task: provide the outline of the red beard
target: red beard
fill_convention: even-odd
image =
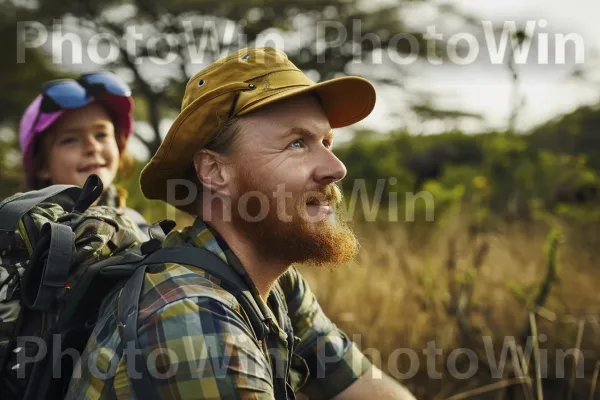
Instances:
[[[277,198],[275,188],[265,187],[244,168],[238,168],[239,196],[232,200],[232,223],[236,230],[255,246],[260,253],[268,257],[290,265],[294,263],[308,263],[316,266],[339,265],[350,261],[356,257],[359,246],[356,237],[337,212],[328,215],[322,214],[310,216],[307,211],[307,201],[312,198],[325,199],[336,212],[342,197],[340,190],[335,184],[331,184],[317,191],[309,192],[297,198]],[[286,214],[281,213],[285,210]]]

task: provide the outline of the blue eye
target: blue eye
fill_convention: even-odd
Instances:
[[[301,139],[297,139],[290,143],[290,147],[302,148],[304,145],[302,140]],[[294,144],[299,144],[302,146],[300,147],[294,146]]]

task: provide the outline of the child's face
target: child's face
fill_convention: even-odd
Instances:
[[[119,165],[119,150],[117,145],[113,123],[105,109],[100,105],[93,103],[83,108],[70,111],[59,118],[51,128],[50,132],[42,138],[42,153],[45,159],[44,167],[37,172],[38,178],[45,180],[50,179],[53,184],[65,184],[83,186],[88,176],[93,173],[97,174],[101,179],[105,188],[111,185],[116,176]]]

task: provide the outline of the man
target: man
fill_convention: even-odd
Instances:
[[[214,253],[249,284],[257,305],[271,321],[268,340],[258,340],[244,308],[213,277],[199,268],[175,264],[162,265],[147,272],[139,305],[138,338],[149,370],[153,370],[152,388],[163,399],[205,399],[230,398],[253,399],[292,398],[303,395],[316,399],[335,397],[341,399],[376,398],[413,399],[406,389],[376,369],[342,331],[326,317],[307,284],[292,264],[340,265],[356,256],[359,243],[336,212],[342,195],[335,184],[347,174],[344,166],[331,150],[335,128],[353,124],[370,114],[376,100],[373,86],[364,79],[349,76],[315,85],[277,49],[242,49],[202,70],[188,82],[180,114],[154,157],[141,173],[141,186],[146,198],[164,200],[198,217],[193,225],[168,235],[162,246],[197,246]],[[75,399],[134,398],[117,320],[117,299],[109,299],[80,361],[82,376],[73,378],[68,397]],[[192,182],[199,195],[191,201],[181,202],[189,197],[190,185],[181,182]]]

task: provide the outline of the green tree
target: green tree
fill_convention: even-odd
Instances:
[[[149,122],[153,134],[139,138],[152,155],[160,144],[160,122],[165,117],[171,117],[179,111],[185,85],[191,74],[222,55],[244,46],[265,45],[260,39],[265,33],[275,31],[286,38],[286,52],[297,65],[318,80],[328,79],[347,72],[356,59],[367,63],[378,54],[376,48],[392,48],[399,54],[416,53],[421,57],[427,52],[423,32],[411,30],[405,22],[404,9],[417,3],[434,4],[426,0],[410,1],[396,1],[385,5],[369,6],[368,10],[357,0],[315,0],[307,1],[271,0],[234,1],[206,0],[136,0],[129,2],[114,0],[50,0],[38,3],[37,7],[17,10],[18,20],[35,20],[48,27],[56,20],[69,21],[62,27],[65,32],[104,33],[118,40],[118,59],[103,67],[126,72],[132,79],[132,84],[140,110],[138,114]],[[378,74],[382,68],[370,68],[366,72],[372,79],[384,84],[400,86],[400,67],[392,62],[386,62],[392,68],[384,75]],[[143,70],[150,60],[172,60],[162,71],[170,70],[166,79],[158,84],[153,74]],[[162,40],[141,40],[130,46],[125,39],[129,27],[143,33],[146,39],[153,36]],[[419,44],[418,48],[406,40],[393,39],[398,33],[411,33]],[[325,39],[336,44],[318,48],[317,32]],[[442,12],[447,13],[452,11],[447,5]],[[190,48],[195,48],[196,57],[190,52]],[[375,44],[370,38],[377,36]],[[236,31],[230,38],[231,29]]]
[[[32,49],[27,49],[25,55],[26,62],[20,62],[17,58],[17,49],[21,38],[17,36],[16,14],[17,8],[9,2],[0,3],[0,36],[3,41],[3,57],[0,57],[0,186],[0,198],[3,198],[23,188],[17,135],[19,120],[26,107],[39,92],[42,82],[53,79],[58,76],[48,64],[48,55]]]

